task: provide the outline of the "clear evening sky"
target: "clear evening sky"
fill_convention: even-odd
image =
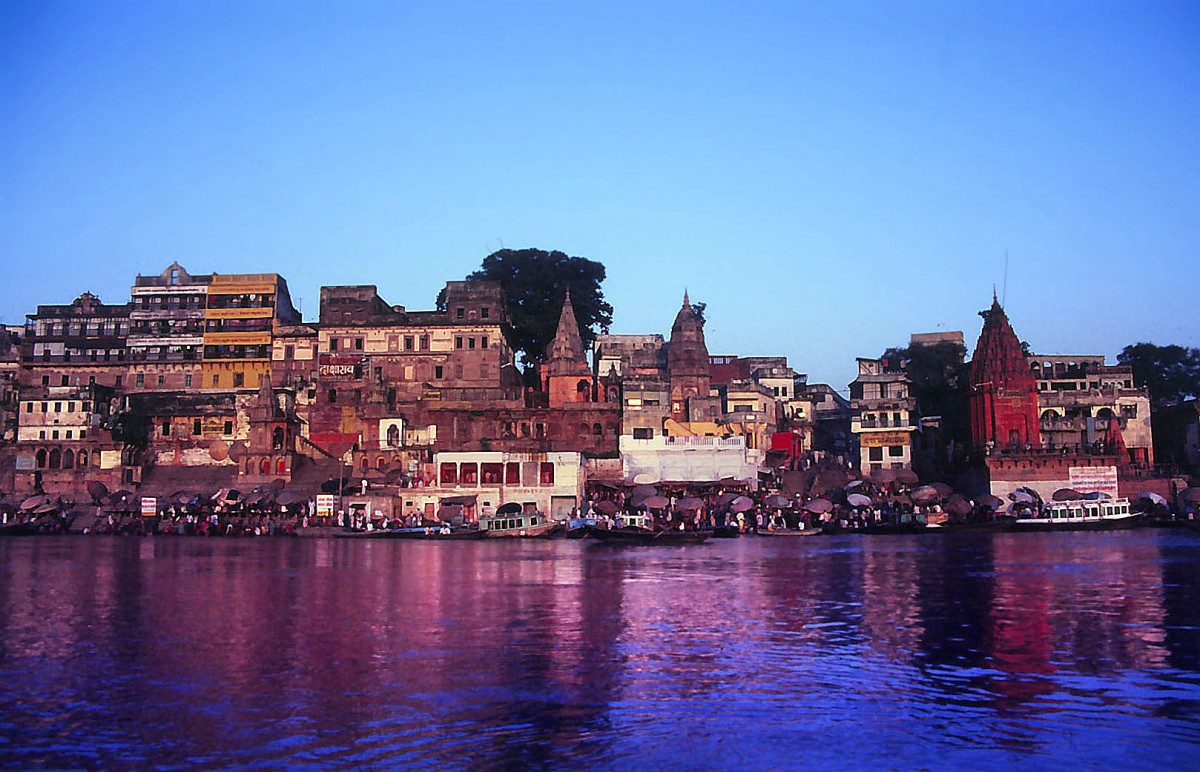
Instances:
[[[598,260],[608,268],[604,292],[615,308],[613,333],[667,333],[685,289],[707,308],[710,353],[787,356],[796,369],[844,390],[858,356],[875,356],[916,332],[962,329],[972,347],[995,284],[1019,333],[1037,352],[1115,354],[1129,342],[1200,345],[1196,287],[1200,184],[1200,4],[1193,2],[702,3],[198,2],[0,2],[0,318],[17,324],[40,303],[67,303],[87,289],[108,302],[126,302],[135,273],[158,273],[175,259],[193,272],[280,272],[313,320],[321,284],[374,283],[388,302],[428,310],[445,281],[462,278],[495,248],[535,246]]]

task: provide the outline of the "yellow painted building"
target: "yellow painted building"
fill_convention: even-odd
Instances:
[[[258,388],[263,377],[270,375],[274,332],[277,325],[291,325],[299,322],[299,315],[292,305],[286,282],[279,274],[214,274],[207,290],[207,307],[205,312],[204,353],[202,364],[202,384],[205,389]]]

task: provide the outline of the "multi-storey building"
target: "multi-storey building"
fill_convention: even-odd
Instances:
[[[277,274],[256,274],[212,275],[207,285],[207,303],[204,316],[203,355],[201,371],[203,389],[257,389],[262,378],[270,376],[271,368],[273,335],[276,325],[294,325],[300,322],[300,316],[292,304],[286,281]]]
[[[879,359],[858,358],[858,378],[850,384],[852,417],[851,430],[858,440],[860,469],[864,472],[888,468],[895,469],[911,468],[913,453],[913,435],[918,429],[915,399],[910,395],[908,379],[903,369]]]
[[[130,309],[128,304],[104,305],[96,295],[86,292],[67,305],[38,305],[37,313],[28,315],[22,353],[23,367],[22,384],[33,386],[71,386],[97,384],[118,388],[122,387],[127,369],[126,339],[128,334]]]
[[[167,267],[161,274],[153,276],[137,276],[131,291],[130,326],[127,340],[129,371],[126,385],[128,391],[175,391],[197,389],[201,386],[208,284],[212,281],[212,275],[192,276],[176,262]]]
[[[1110,421],[1116,421],[1132,463],[1147,466],[1154,464],[1149,392],[1134,385],[1132,368],[1126,365],[1106,366],[1104,357],[1099,355],[1067,356],[1031,355],[1026,359],[1037,384],[1040,435],[1044,444],[1052,448],[1071,448],[1093,446],[1103,441],[1110,429]]]

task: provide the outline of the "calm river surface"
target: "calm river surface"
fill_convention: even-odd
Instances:
[[[741,538],[688,547],[614,547],[582,541],[436,543],[299,539],[209,539],[189,537],[43,537],[0,539],[0,765],[12,768],[551,768],[558,769],[973,768],[977,769],[1196,768],[1200,763],[1200,537],[1185,531],[1145,530],[1114,534],[946,534],[918,537]]]

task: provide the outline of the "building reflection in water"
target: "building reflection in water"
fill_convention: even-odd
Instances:
[[[828,734],[857,721],[878,727],[919,717],[941,741],[1033,750],[1051,741],[1034,720],[1044,712],[1076,711],[1082,723],[1125,697],[1102,688],[1125,674],[1197,669],[1200,580],[1195,547],[1178,537],[1147,532],[1130,535],[954,535],[884,538],[746,539],[698,548],[633,550],[571,542],[429,544],[354,540],[38,539],[0,541],[1,727],[13,747],[30,748],[20,766],[90,766],[97,746],[125,749],[107,765],[227,765],[329,759],[356,765],[457,762],[504,766],[671,764],[672,735],[684,721],[714,766],[750,764],[744,749],[718,742],[731,729],[818,727]],[[1186,699],[1161,708],[1187,714]]]

